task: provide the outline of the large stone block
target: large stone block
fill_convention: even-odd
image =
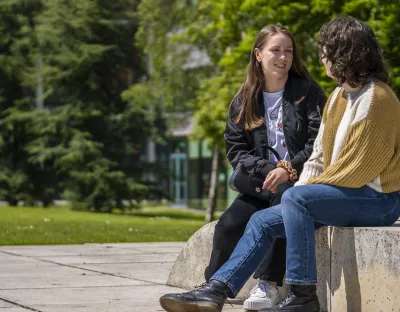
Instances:
[[[211,253],[214,228],[217,221],[205,225],[194,234],[193,234],[179,254],[173,266],[166,285],[174,286],[186,289],[192,289],[205,282],[204,275],[204,271],[210,258]]]
[[[383,311],[381,312],[400,311],[400,268],[400,229],[397,225],[390,227],[360,228],[330,228],[331,270],[330,297],[330,311],[372,312]]]
[[[317,292],[320,302],[322,312],[327,312],[330,305],[329,287],[331,277],[330,274],[330,263],[331,259],[330,248],[330,244],[329,233],[330,229],[327,227],[323,227],[318,230],[316,239],[317,245],[316,251],[317,259],[317,275],[318,279]]]

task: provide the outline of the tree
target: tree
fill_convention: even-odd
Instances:
[[[122,100],[121,93],[142,76],[141,54],[133,45],[133,37],[137,28],[134,15],[138,1],[134,0],[108,1],[102,0],[86,1],[72,0],[67,3],[61,0],[43,0],[44,7],[37,19],[35,30],[40,41],[36,57],[41,58],[43,65],[40,74],[43,78],[46,110],[41,113],[35,128],[41,135],[28,146],[31,161],[55,168],[62,183],[64,197],[73,201],[75,208],[90,208],[96,211],[109,211],[114,207],[124,208],[123,199],[139,199],[143,197],[147,188],[138,181],[138,177],[132,164],[135,160],[135,154],[150,132],[150,126],[146,112],[136,108],[134,104]]]
[[[32,129],[35,122],[34,115],[35,106],[34,93],[26,84],[27,68],[34,68],[30,54],[37,46],[37,39],[33,31],[36,16],[41,9],[41,1],[37,0],[28,1],[14,0],[3,0],[0,9],[0,53],[0,176],[0,197],[4,198],[12,205],[16,205],[21,200],[28,204],[37,199],[43,199],[46,195],[47,186],[36,182],[40,179],[40,166],[33,164],[29,162],[29,154],[25,148],[28,143],[35,139],[36,135]]]

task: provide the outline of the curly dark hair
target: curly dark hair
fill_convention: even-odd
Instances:
[[[331,70],[332,75],[342,84],[346,82],[352,87],[364,86],[371,78],[379,80],[384,82],[388,82],[389,76],[383,56],[383,52],[372,29],[365,23],[350,16],[343,15],[335,18],[321,27],[317,40],[319,56],[322,60],[324,58],[332,63]]]

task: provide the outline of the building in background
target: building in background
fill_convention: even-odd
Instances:
[[[149,141],[146,148],[142,150],[140,159],[144,162],[162,165],[168,172],[168,177],[160,182],[168,193],[171,202],[173,206],[203,209],[207,208],[211,173],[212,153],[205,140],[197,140],[191,138],[195,122],[194,118],[188,114],[178,116],[173,117],[176,122],[176,126],[171,128],[167,144],[160,144]],[[220,162],[218,176],[217,199],[216,205],[217,209],[224,210],[228,207],[237,194],[228,187],[228,180],[233,170],[223,154],[223,158]]]

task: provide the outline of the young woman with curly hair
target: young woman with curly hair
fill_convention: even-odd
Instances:
[[[220,312],[226,298],[235,296],[263,259],[266,251],[270,251],[273,243],[277,238],[286,237],[287,244],[286,281],[291,287],[288,297],[275,307],[264,311],[319,312],[320,308],[316,292],[317,279],[315,226],[326,225],[346,227],[359,226],[391,226],[400,216],[400,109],[400,102],[387,83],[388,74],[385,68],[381,49],[373,32],[367,24],[348,16],[340,16],[321,27],[318,39],[318,46],[320,57],[327,70],[327,74],[337,81],[339,85],[330,96],[324,110],[322,123],[310,158],[305,164],[298,183],[284,193],[280,205],[257,212],[251,218],[243,235],[230,258],[211,278],[209,282],[200,289],[182,294],[169,294],[160,298],[161,305],[169,312],[197,311]]]

